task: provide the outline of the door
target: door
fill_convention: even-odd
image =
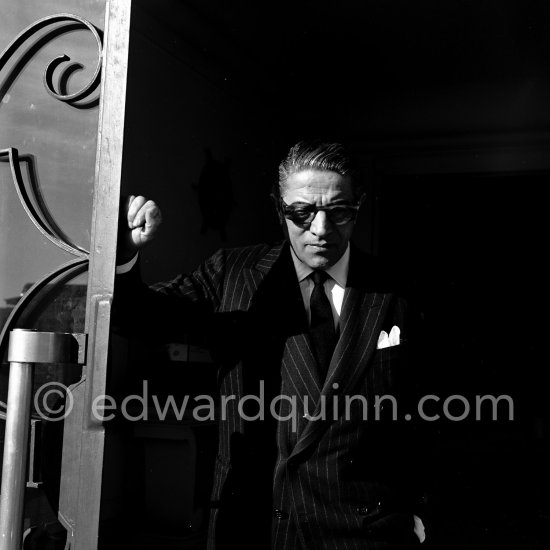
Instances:
[[[82,364],[39,364],[35,365],[27,490],[25,496],[24,528],[29,535],[34,525],[51,526],[58,543],[65,535],[59,531],[61,523],[66,534],[69,549],[97,548],[105,432],[102,423],[91,414],[94,398],[105,393],[109,324],[114,277],[121,166],[129,28],[130,0],[50,0],[45,2],[1,0],[0,29],[0,277],[0,438],[3,438],[9,368],[6,355],[10,330],[18,328],[85,334]]]

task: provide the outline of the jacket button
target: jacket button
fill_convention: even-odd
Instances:
[[[356,512],[360,515],[366,516],[368,513],[368,508],[365,506],[359,506],[361,507],[357,507]]]
[[[287,519],[289,517],[288,513],[283,510],[279,509],[274,509],[273,513],[275,518],[279,520]]]

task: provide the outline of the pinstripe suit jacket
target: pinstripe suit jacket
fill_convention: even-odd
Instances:
[[[381,350],[375,349],[380,331],[398,325],[407,338],[404,301],[387,287],[383,275],[373,260],[352,248],[348,280],[340,322],[339,338],[326,379],[320,380],[307,333],[308,325],[288,243],[219,251],[193,273],[156,286],[153,290],[138,285],[136,272],[119,277],[127,282],[117,285],[117,301],[125,301],[125,319],[137,319],[143,329],[144,309],[155,322],[149,326],[150,332],[162,331],[164,337],[177,338],[181,331],[198,328],[209,335],[213,355],[219,364],[219,384],[222,397],[218,455],[216,461],[209,531],[209,550],[238,547],[311,550],[400,548],[412,534],[409,461],[411,451],[401,423],[375,416],[374,397],[390,394],[397,399],[407,373],[404,358],[407,344]],[[260,396],[265,406],[264,419],[258,419],[259,405],[256,399],[241,400],[246,395]],[[130,303],[140,305],[133,313]]]

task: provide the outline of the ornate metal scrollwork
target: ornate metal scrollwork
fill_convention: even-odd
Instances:
[[[67,93],[61,89],[56,89],[53,83],[53,76],[56,69],[62,64],[70,60],[69,56],[62,54],[51,61],[47,66],[44,73],[44,84],[49,94],[61,101],[74,104],[88,97],[99,85],[102,62],[102,40],[100,32],[90,22],[79,16],[66,13],[62,13],[43,18],[35,22],[18,34],[4,50],[0,55],[0,72],[11,57],[22,45],[26,41],[37,32],[51,25],[62,23],[69,24],[54,29],[51,33],[46,36],[46,40],[42,39],[34,45],[38,48],[55,36],[79,28],[87,28],[93,35],[97,44],[98,61],[91,79],[84,87],[73,93]],[[73,62],[65,67],[60,76],[60,82],[66,81],[67,76],[82,65]],[[11,75],[5,81],[11,84],[28,59],[27,55],[15,65],[12,72],[16,74]],[[7,90],[0,88],[0,96]]]
[[[51,284],[56,285],[73,278],[87,270],[88,261],[87,257],[82,257],[65,263],[43,277],[31,286],[25,293],[11,312],[4,325],[0,330],[0,359],[5,353],[10,331],[14,328],[22,313],[47,285]],[[0,410],[6,408],[6,404],[0,400]]]
[[[0,54],[0,72],[4,69],[17,51],[32,37],[44,29],[51,26],[50,31],[42,34],[11,66],[8,73],[0,79],[0,99],[5,95],[26,64],[40,48],[57,36],[76,29],[88,29],[95,39],[97,46],[97,64],[91,77],[87,84],[76,92],[68,93],[66,87],[70,74],[83,66],[77,63],[67,63],[72,60],[64,53],[49,62],[44,71],[43,82],[48,93],[58,100],[80,108],[88,107],[97,104],[97,98],[85,104],[79,102],[89,97],[99,85],[102,65],[102,34],[90,22],[79,16],[66,13],[61,13],[40,19],[21,31]],[[56,286],[86,271],[89,257],[89,252],[75,244],[61,229],[50,214],[42,198],[34,173],[33,156],[24,154],[20,155],[15,147],[0,149],[0,162],[9,162],[12,177],[21,205],[38,230],[55,245],[76,257],[43,277],[28,289],[11,312],[0,332],[0,360],[4,353],[8,334],[16,325],[22,314],[32,301],[49,285]],[[27,164],[30,183],[26,187],[21,170],[21,163]],[[54,85],[54,75],[57,71],[59,75],[58,84]],[[57,68],[66,63],[65,68],[59,72]]]
[[[17,149],[14,148],[0,149],[0,161],[9,161],[14,185],[21,203],[27,214],[34,224],[42,234],[57,246],[78,257],[88,257],[88,251],[73,243],[69,239],[62,231],[57,224],[49,214],[37,190],[37,185],[32,176],[34,170],[30,169],[31,179],[31,190],[32,196],[26,188],[23,181],[20,166],[20,161],[29,162],[32,166],[32,157],[28,155],[19,156]]]

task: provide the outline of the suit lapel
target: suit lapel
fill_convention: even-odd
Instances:
[[[307,333],[308,327],[302,297],[291,257],[288,242],[284,242],[275,246],[253,265],[243,270],[246,283],[252,299],[251,310],[257,313],[252,318],[259,321],[272,338],[284,337],[286,341],[282,367],[291,378],[292,385],[300,398],[306,394],[316,404],[320,395],[322,384],[318,377],[316,365]],[[310,406],[310,412],[314,409]]]
[[[373,269],[369,274],[369,267],[359,250],[352,250],[349,273],[340,322],[340,337],[335,349],[321,394],[324,404],[318,403],[314,417],[322,413],[325,420],[310,421],[305,427],[294,448],[291,457],[301,453],[317,440],[327,428],[333,417],[333,407],[336,394],[340,397],[340,404],[343,404],[344,396],[352,394],[365,371],[370,357],[375,349],[384,318],[391,299],[391,294],[381,291],[376,283],[377,277]],[[370,280],[371,284],[367,286],[366,282]]]
[[[250,265],[244,267],[243,272],[244,277],[250,296],[254,296],[264,278],[270,271],[281,255],[284,248],[285,243],[281,242],[266,250],[264,254],[259,259],[255,258],[254,262]]]
[[[252,297],[251,310],[253,322],[258,325],[252,328],[252,334],[260,329],[268,341],[271,354],[281,345],[282,350],[281,363],[281,387],[277,389],[277,395],[296,396],[297,409],[312,414],[319,401],[323,382],[319,378],[317,366],[307,334],[308,324],[301,294],[290,252],[290,246],[286,242],[273,248],[252,266],[244,269],[245,280]]]
[[[281,368],[282,383],[281,394],[296,396],[298,411],[305,411],[304,397],[308,397],[307,412],[317,418],[322,412],[324,420],[307,421],[298,428],[299,435],[290,456],[296,456],[318,441],[333,419],[334,396],[342,396],[339,400],[342,405],[346,395],[351,395],[365,372],[371,355],[376,348],[377,340],[392,296],[378,286],[378,276],[373,266],[368,264],[360,251],[352,249],[347,287],[345,292],[340,325],[340,334],[324,385],[318,378],[318,371],[307,332],[307,320],[289,249],[288,243],[284,242],[269,249],[258,260],[243,269],[245,283],[252,298],[251,309],[253,322],[258,323],[254,328],[253,333],[263,332],[265,337],[272,342],[284,341]]]

